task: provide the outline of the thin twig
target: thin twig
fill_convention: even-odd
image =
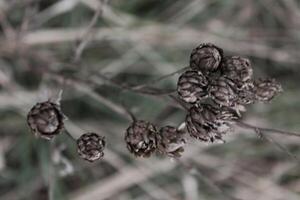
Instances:
[[[92,36],[92,30],[93,28],[96,24],[98,19],[103,12],[103,5],[104,1],[102,0],[101,1],[101,2],[99,5],[86,29],[86,30],[83,34],[79,42],[79,43],[76,48],[75,51],[74,61],[75,63],[79,61],[81,57],[83,51],[89,42]]]
[[[291,152],[290,152],[288,148],[274,140],[270,135],[266,136],[265,132],[276,133],[282,134],[286,134],[291,135],[291,133],[289,132],[273,129],[266,128],[262,128],[247,124],[243,122],[239,122],[236,124],[240,127],[250,129],[254,131],[260,138],[265,140],[274,145],[280,150],[285,153],[293,159],[299,162],[300,162],[299,158]],[[298,133],[292,133],[293,135],[293,136]],[[300,136],[300,135],[296,135],[296,136]]]
[[[51,141],[49,147],[50,147],[49,154],[50,159],[49,160],[50,164],[49,165],[49,171],[48,176],[49,174],[48,181],[48,199],[50,200],[54,200],[55,198],[55,176],[56,178],[55,171],[54,167],[55,168],[53,160],[53,156],[55,148],[55,138],[52,140]]]
[[[126,90],[143,94],[150,95],[155,95],[153,96],[162,95],[168,95],[173,93],[177,90],[173,89],[164,89],[166,90],[150,87],[145,85],[144,87],[139,88],[135,88],[135,86],[131,86],[127,84],[121,83],[105,76],[106,75],[100,74],[99,73],[95,76],[97,76],[105,81],[107,81],[112,85],[116,87],[121,89]],[[95,82],[94,83],[98,82],[94,79],[91,79]]]
[[[169,74],[164,75],[147,83],[145,84],[138,85],[131,87],[134,89],[138,89],[145,88],[157,83],[170,77],[177,74],[182,72],[186,70],[189,66],[187,66],[185,67],[180,69]]]
[[[121,104],[124,109],[131,118],[133,122],[137,121],[137,118],[135,116],[125,104],[122,100]]]
[[[264,139],[273,144],[281,151],[285,153],[293,159],[299,162],[300,162],[299,158],[294,154],[285,146],[279,143],[271,137],[269,136],[265,136],[265,134],[263,134],[263,139]]]
[[[239,121],[236,124],[236,126],[238,126],[242,128],[254,130],[256,133],[258,129],[261,133],[266,133],[266,132],[270,133],[286,135],[300,137],[300,133],[295,132],[291,132],[283,130],[273,129],[269,128],[265,128],[259,127],[249,124]]]

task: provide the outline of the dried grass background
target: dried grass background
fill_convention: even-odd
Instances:
[[[127,151],[123,138],[125,130],[129,123],[122,105],[126,105],[137,117],[156,122],[163,125],[180,123],[184,118],[184,112],[174,106],[174,101],[163,95],[151,94],[128,90],[127,85],[147,85],[164,90],[175,89],[178,74],[159,81],[152,81],[187,66],[191,49],[203,42],[211,42],[221,47],[230,54],[239,54],[250,58],[253,64],[256,76],[276,78],[283,86],[285,92],[270,104],[258,104],[250,106],[243,120],[259,126],[300,132],[300,0],[163,0],[132,0],[128,1],[114,0],[109,1],[87,0],[0,0],[0,22],[1,26],[0,47],[0,200],[39,200],[48,199],[97,200],[208,200],[212,199],[273,200],[300,200],[300,167],[298,158],[300,153],[300,139],[292,136],[269,134],[267,140],[258,137],[253,131],[239,129],[225,137],[226,144],[207,144],[190,140],[182,157],[178,162],[156,156],[146,159],[137,159]],[[65,134],[61,134],[53,144],[33,137],[26,124],[26,113],[37,102],[57,95],[63,89],[62,108],[69,119],[66,125],[68,131],[77,137],[85,131],[95,131],[107,138],[108,145],[105,152],[105,157],[102,161],[91,164],[81,160],[77,155],[74,141]]]

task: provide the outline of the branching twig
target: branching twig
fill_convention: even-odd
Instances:
[[[107,77],[104,75],[98,73],[97,76],[103,80],[108,82],[112,85],[121,89],[126,90],[143,94],[152,95],[156,96],[157,95],[166,95],[171,94],[175,92],[175,89],[167,89],[165,90],[151,87],[147,85],[146,84],[141,87],[131,86],[127,84],[121,83],[112,79]],[[94,82],[98,82],[96,81],[94,80]]]
[[[299,158],[294,154],[291,152],[290,151],[287,147],[281,144],[276,141],[271,137],[269,136],[265,136],[265,134],[262,134],[262,139],[264,139],[269,142],[273,144],[281,151],[285,153],[293,159],[299,162],[300,162]]]
[[[269,128],[265,128],[259,127],[252,125],[239,121],[235,124],[238,126],[245,129],[250,129],[256,132],[259,130],[262,133],[266,133],[266,132],[270,133],[286,135],[300,137],[300,133],[286,131],[284,130],[273,129]]]
[[[296,133],[279,130],[276,129],[264,128],[257,127],[243,122],[239,122],[236,124],[240,127],[253,130],[259,137],[275,145],[278,149],[282,151],[295,160],[299,162],[300,161],[297,156],[290,152],[288,148],[274,140],[270,135],[266,136],[266,132],[272,133],[276,133],[281,134],[290,135],[299,137],[300,135],[300,134]]]
[[[184,71],[188,68],[190,67],[188,66],[185,67],[180,69],[176,71],[166,75],[164,75],[145,84],[144,84],[133,86],[133,89],[137,89],[146,88],[150,86],[151,85],[156,84],[156,83],[166,79],[176,74],[180,73]]]

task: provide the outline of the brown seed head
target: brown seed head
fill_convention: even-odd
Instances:
[[[104,156],[104,152],[103,151],[105,147],[106,144],[105,139],[103,136],[99,136],[98,134],[94,133],[85,133],[78,139],[77,140],[77,149],[78,153],[81,158],[86,160],[90,162],[96,161]]]
[[[235,83],[229,79],[224,77],[218,77],[218,78],[211,80],[211,83],[208,90],[209,91],[209,95],[215,103],[221,106],[232,107],[234,107],[236,104],[238,99],[238,95],[236,91],[237,91],[237,87]]]
[[[256,100],[264,102],[268,102],[270,101],[277,95],[283,91],[282,86],[274,79],[270,79],[270,78],[268,79],[260,79],[254,82],[254,87]]]
[[[159,136],[157,132],[157,128],[152,124],[149,122],[141,120],[137,120],[139,121],[134,121],[127,129],[125,135],[125,142],[126,140],[128,150],[136,156],[143,157],[148,157],[156,150],[157,146],[157,141]]]
[[[190,66],[192,69],[200,71],[205,74],[216,71],[218,69],[222,59],[223,55],[223,50],[216,46],[210,43],[204,43],[193,49],[190,58]]]
[[[208,81],[206,77],[199,71],[191,70],[185,72],[179,77],[177,85],[177,90],[180,98],[186,102],[189,103],[195,103],[206,97],[208,95],[207,91]]]
[[[191,107],[187,116],[186,117],[186,123],[187,129],[191,137],[199,139],[203,141],[209,141],[213,142],[216,140],[222,140],[222,135],[229,131],[234,120],[238,119],[237,114],[232,110],[228,108],[220,108],[207,104],[202,104],[204,105],[199,105]]]
[[[180,157],[182,152],[184,151],[184,145],[186,144],[185,133],[176,129],[175,127],[169,126],[164,126],[159,130],[160,139],[158,143],[158,151],[171,157]]]
[[[49,101],[45,101],[47,102],[38,103],[30,110],[27,116],[27,122],[31,130],[34,134],[35,135],[45,139],[51,139],[56,135],[58,135],[63,128],[64,127],[64,123],[63,122],[65,118],[58,104]]]
[[[247,83],[251,81],[253,77],[253,70],[249,59],[238,56],[233,56],[231,57],[225,57],[222,63],[221,67],[222,75],[232,80],[236,84],[240,87],[242,86],[246,86],[245,83]]]

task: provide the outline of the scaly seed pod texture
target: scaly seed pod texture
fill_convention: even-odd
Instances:
[[[177,91],[181,99],[188,103],[195,103],[200,100],[205,98],[208,94],[207,91],[208,81],[207,79],[201,72],[193,70],[188,70],[181,75],[178,80],[177,87]]]
[[[192,50],[190,57],[190,67],[195,70],[201,71],[201,72],[206,74],[207,73],[214,72],[218,69],[222,59],[223,55],[223,50],[216,46],[210,43],[204,43],[199,45],[199,46]]]
[[[178,129],[172,126],[164,126],[159,130],[160,138],[159,142],[158,143],[158,151],[171,157],[180,157],[182,153],[184,150],[184,145],[186,144],[185,133],[182,131],[176,130]]]
[[[212,141],[217,137],[221,137],[218,135],[213,133],[218,125],[217,122],[218,118],[218,114],[215,109],[214,111],[210,105],[202,105],[200,106],[193,106],[189,111],[186,117],[186,123],[187,129],[191,137],[202,140],[203,141]]]
[[[99,136],[98,134],[94,133],[85,133],[78,139],[77,140],[77,151],[79,155],[81,158],[90,162],[94,162],[94,161],[98,160],[104,156],[104,152],[103,151],[105,147],[106,144],[105,139],[103,136]]]
[[[61,111],[60,106],[57,104],[49,101],[45,101],[47,102],[38,103],[30,110],[27,116],[27,122],[31,130],[34,135],[45,139],[52,139],[54,136],[59,134],[62,129],[63,129],[64,125],[63,121],[65,117]]]
[[[230,57],[225,57],[222,63],[221,69],[222,73],[222,75],[230,79],[236,83],[238,85],[248,81],[252,80],[253,76],[253,70],[249,59],[238,56],[232,56]]]
[[[146,121],[140,120],[138,121],[134,121],[127,129],[125,135],[125,142],[126,140],[128,150],[136,156],[141,157],[148,157],[155,151],[156,151],[157,146],[157,142],[159,135],[157,131],[157,128],[151,123]]]
[[[236,89],[236,84],[229,79],[222,77],[221,77],[211,81],[211,85],[209,87],[209,94],[213,101],[220,106],[233,107],[236,105],[238,97],[238,94],[236,93],[237,87]]]
[[[254,82],[255,90],[256,99],[259,101],[266,102],[267,102],[271,101],[274,97],[283,91],[282,86],[278,83],[277,83],[275,79],[269,79],[271,78],[266,79],[260,79]]]

